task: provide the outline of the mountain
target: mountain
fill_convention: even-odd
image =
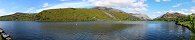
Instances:
[[[107,7],[103,7],[97,6],[98,7],[94,7],[90,9],[100,10],[104,10],[109,11],[117,12],[126,13],[121,10],[116,9]]]
[[[39,21],[100,21],[115,20],[140,20],[135,18],[130,18],[128,14],[120,12],[116,11],[118,12],[112,11],[109,10],[113,10],[111,8],[108,10],[109,9],[105,10],[98,9],[90,8],[92,9],[80,8],[63,8],[59,9],[53,9],[45,10],[39,13],[36,17]]]
[[[104,10],[100,9],[96,9],[92,8],[88,9],[90,8],[62,8],[58,9],[52,9],[44,10],[39,13],[32,14],[28,13],[17,13],[10,15],[2,16],[1,15],[0,20],[5,21],[128,21],[126,20],[131,21],[140,20],[139,18],[133,17],[132,16],[132,15],[125,13],[122,11],[116,9],[110,8]]]
[[[128,16],[128,18],[133,18],[138,20],[145,20],[146,21],[146,20],[152,20],[146,15],[145,14],[132,14],[132,13],[127,13],[121,10],[115,9],[114,8],[109,8],[109,7],[95,7],[91,9],[96,9],[96,10],[105,10],[105,11],[116,12],[120,14],[123,14]],[[113,13],[110,13],[110,14],[113,14]],[[108,12],[109,13],[109,12]]]
[[[152,19],[150,18],[145,14],[132,14],[132,16],[133,16],[140,19],[140,20],[144,20],[147,21]]]
[[[34,15],[35,17],[36,13],[31,14],[29,13],[23,13],[17,12],[17,13],[9,15],[3,16],[0,17],[0,20],[3,21],[25,21],[34,20]]]
[[[152,20],[159,21],[176,21],[180,18],[187,16],[186,15],[176,12],[167,12],[167,13],[163,15],[160,17],[154,19]]]
[[[160,18],[176,18],[181,16],[185,16],[185,15],[180,13],[174,12],[170,13],[172,12],[169,12],[165,14]]]
[[[108,14],[109,13],[113,15],[116,14],[116,15],[120,14],[124,14],[122,15],[127,17],[128,15],[128,18],[132,19],[141,20],[148,21],[146,20],[151,20],[147,15],[143,14],[139,14],[127,13],[121,10],[116,9],[112,8],[104,7],[95,7],[91,9],[101,10],[105,10]],[[124,18],[120,16],[118,16],[121,18]],[[111,13],[111,12],[115,12],[116,13]]]
[[[62,8],[60,9],[53,9],[45,10],[36,15],[36,19],[39,21],[101,21],[108,20],[112,20],[112,18],[106,15],[103,11],[99,10],[88,9],[84,8]]]

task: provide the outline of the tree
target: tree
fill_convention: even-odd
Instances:
[[[193,16],[191,15],[189,15],[190,25],[192,26],[189,27],[192,32],[195,33],[195,21]]]

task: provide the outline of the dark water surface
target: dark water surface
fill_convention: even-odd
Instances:
[[[3,28],[7,34],[11,35],[11,37],[15,40],[175,40],[184,39],[189,40],[191,32],[187,29],[183,27],[175,25],[175,23],[173,22],[163,22],[147,21],[149,22],[143,21],[130,21],[112,22],[99,22],[101,21],[95,22],[41,22],[23,21],[0,21],[0,28]]]

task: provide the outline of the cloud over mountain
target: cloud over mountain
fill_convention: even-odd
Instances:
[[[134,12],[132,13],[139,12],[146,12],[147,10],[146,6],[147,8],[147,4],[144,2],[147,0],[83,0],[88,2],[95,6],[99,6],[110,7],[121,9],[127,9],[129,10],[125,10],[123,11],[130,12]]]

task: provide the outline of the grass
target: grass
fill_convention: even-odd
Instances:
[[[178,23],[186,26],[191,27],[190,22],[191,21],[188,21],[184,22],[179,22],[181,23]]]

